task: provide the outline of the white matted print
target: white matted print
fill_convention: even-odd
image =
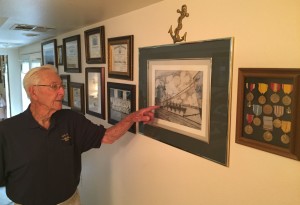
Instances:
[[[155,112],[156,117],[153,123],[153,125],[195,138],[205,142],[209,144],[210,101],[211,79],[212,60],[210,59],[202,59],[150,60],[148,62],[148,105],[159,105],[162,107]]]

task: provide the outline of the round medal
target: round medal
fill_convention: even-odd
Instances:
[[[287,144],[290,142],[290,137],[288,135],[284,134],[281,136],[281,139],[282,143]]]
[[[266,99],[265,96],[261,95],[258,99],[258,102],[261,104],[265,104],[266,103]]]
[[[280,128],[281,126],[281,120],[277,119],[276,118],[273,122],[273,126],[276,128]]]
[[[253,133],[253,129],[252,126],[248,125],[246,125],[244,129],[245,133],[248,134],[252,134]]]
[[[250,92],[246,95],[246,99],[249,101],[252,101],[254,99],[254,95]]]
[[[266,131],[263,135],[264,140],[268,142],[270,142],[273,138],[272,133],[268,131]]]
[[[286,95],[286,97],[285,95],[282,99],[282,103],[287,106],[291,104],[291,98],[290,97]]]
[[[267,104],[263,106],[263,114],[264,112],[267,116],[268,115],[272,114],[273,110],[272,106],[268,104]]]
[[[253,124],[257,126],[261,125],[261,119],[257,117],[256,116],[253,120]]]
[[[272,94],[270,98],[271,102],[275,103],[274,104],[279,102],[280,100],[280,98],[278,94],[274,93],[275,94]]]

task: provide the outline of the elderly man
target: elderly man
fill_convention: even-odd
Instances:
[[[92,148],[99,148],[102,142],[110,144],[118,139],[136,122],[150,123],[154,117],[153,111],[157,106],[148,107],[130,114],[117,124],[107,129],[100,125],[95,125],[81,114],[67,109],[62,109],[62,101],[64,94],[62,82],[54,67],[47,65],[31,70],[25,75],[23,84],[31,103],[26,111],[14,117],[7,119],[0,123],[0,186],[5,186],[8,197],[17,204],[28,205],[53,205],[57,204],[64,205],[69,204],[75,205],[80,204],[79,196],[76,190],[80,180],[81,166],[81,154],[86,151]]]

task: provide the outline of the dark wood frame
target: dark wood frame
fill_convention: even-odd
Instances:
[[[107,84],[107,97],[108,115],[108,123],[112,124],[114,125],[118,123],[119,121],[116,120],[111,118],[112,113],[111,112],[111,106],[110,93],[110,89],[116,89],[128,91],[131,93],[130,105],[131,107],[130,113],[135,112],[136,110],[136,86],[134,85],[117,83],[109,82]],[[135,123],[129,128],[131,129],[127,130],[133,133],[136,133],[136,123]],[[127,116],[128,115],[124,115],[122,119]]]
[[[133,53],[134,37],[133,35],[129,35],[127,36],[123,36],[119,37],[111,38],[108,39],[108,77],[111,78],[115,78],[127,80],[133,80]],[[112,53],[113,46],[122,45],[122,44],[126,44],[127,46],[127,51],[126,55],[127,63],[127,70],[126,72],[116,71],[112,70],[114,69],[113,66],[112,62],[113,56],[113,51]]]
[[[86,91],[86,113],[100,118],[105,119],[106,115],[105,114],[105,68],[103,67],[90,67],[85,69],[85,73]],[[100,97],[101,109],[101,113],[97,112],[94,111],[89,108],[90,98],[89,87],[89,83],[88,74],[91,73],[99,73],[101,82],[96,82],[101,86],[99,91],[98,89],[98,94]]]
[[[299,97],[300,75],[300,69],[276,68],[240,68],[238,72],[238,88],[237,111],[236,142],[237,143],[252,147],[261,150],[297,160],[300,160],[300,103]],[[289,123],[291,127],[290,132],[286,132],[287,136],[285,134],[281,125],[282,122]],[[282,85],[293,85],[290,95],[283,91]],[[267,87],[264,93],[259,88],[259,83],[264,83]],[[290,104],[287,104],[285,96],[289,96],[290,100]],[[269,127],[265,126],[267,123],[266,119],[269,119]],[[279,107],[281,107],[281,113],[278,114]],[[261,109],[261,114],[256,111]],[[275,91],[276,86],[279,89]],[[260,106],[262,107],[260,109],[256,108]],[[273,83],[277,84],[275,87]]]
[[[63,39],[63,54],[64,66],[64,70],[65,72],[76,73],[81,73],[81,44],[80,35],[76,35],[74,36],[68,37]],[[78,67],[71,67],[68,65],[68,61],[67,54],[69,50],[67,50],[67,44],[72,42],[76,42],[76,49],[75,47],[77,54],[77,59]]]
[[[62,103],[64,104],[62,105],[70,106],[70,75],[60,75],[60,77],[62,81],[66,80],[67,84],[67,86],[66,84],[64,88],[65,92],[64,93],[67,98],[67,101],[63,99]]]
[[[87,30],[84,32],[85,36],[85,39],[86,63],[91,64],[97,64],[104,63],[106,62],[105,49],[105,29],[104,25],[99,27]],[[98,35],[99,41],[99,49],[100,57],[91,57],[90,48],[90,36],[92,36],[93,35]]]
[[[84,84],[82,83],[70,82],[70,105],[71,109],[81,113],[84,114],[85,114],[85,109],[84,92]],[[73,89],[75,88],[80,89],[80,108],[74,106],[74,96]]]
[[[63,58],[64,60],[63,55],[63,46],[61,45],[59,46],[57,46],[57,61],[58,65],[64,65],[64,63]]]
[[[149,106],[148,101],[149,94],[148,91],[148,64],[149,60],[169,59],[179,59],[212,58],[210,109],[210,129],[209,143],[178,133],[176,133],[171,130],[158,127],[148,124],[139,123],[139,132],[149,137],[188,152],[223,165],[228,166],[229,154],[230,114],[231,96],[231,78],[232,68],[231,64],[233,40],[232,38],[224,38],[197,42],[147,47],[139,49],[139,109]]]
[[[56,67],[58,66],[57,51],[57,40],[55,39],[54,39],[44,42],[41,43],[41,48],[42,58],[42,62],[43,66],[45,64],[50,64],[55,66]],[[53,53],[51,54],[53,54],[52,61],[53,59],[53,64],[51,63],[45,62],[45,58],[48,56],[44,53],[44,48],[48,46],[50,46],[50,44],[53,44],[53,48],[52,46],[51,49]]]

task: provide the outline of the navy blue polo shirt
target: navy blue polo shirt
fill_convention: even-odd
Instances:
[[[77,188],[80,180],[81,166],[81,154],[86,151],[92,148],[99,148],[106,129],[101,125],[95,125],[81,114],[70,110],[60,110],[53,114],[51,118],[51,124],[48,130],[40,126],[34,119],[29,108],[25,112],[5,120],[0,123],[0,186],[6,186],[7,195],[12,200],[23,205],[53,205],[62,202],[71,197]]]

